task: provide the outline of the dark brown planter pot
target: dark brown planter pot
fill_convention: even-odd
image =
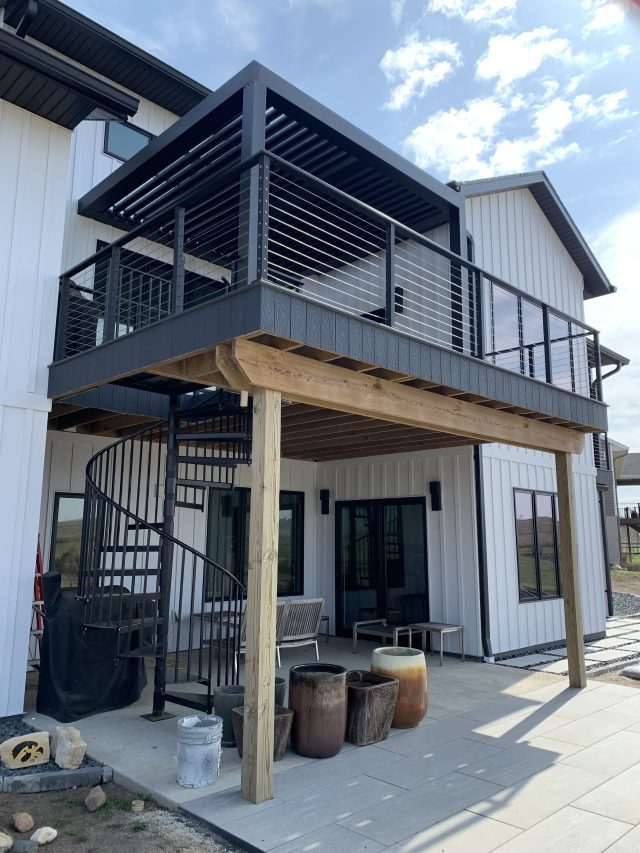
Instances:
[[[275,705],[274,728],[274,748],[273,755],[274,761],[279,761],[284,757],[289,739],[292,722],[294,715],[293,711],[280,705]],[[243,740],[244,706],[232,708],[232,721],[235,739],[239,755],[242,758]]]
[[[357,745],[365,745],[380,742],[388,737],[396,705],[399,685],[398,679],[362,670],[347,672],[347,719],[346,740]]]
[[[336,755],[340,750],[345,738],[347,709],[346,684],[346,669],[340,666],[329,664],[314,663],[295,666],[290,669],[289,696],[289,706],[295,712],[291,734],[292,747],[298,754],[314,758],[326,758]]]

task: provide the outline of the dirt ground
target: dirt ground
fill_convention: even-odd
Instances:
[[[202,828],[184,818],[157,806],[147,798],[143,813],[131,813],[131,800],[141,798],[114,784],[102,785],[108,800],[97,812],[89,813],[83,804],[89,788],[36,794],[3,794],[0,798],[0,828],[9,832],[14,839],[30,837],[31,833],[20,834],[13,829],[10,817],[15,811],[25,811],[31,814],[35,822],[35,827],[50,826],[57,830],[58,836],[46,849],[54,853],[111,853],[116,849],[128,853],[157,853],[168,849],[177,853],[236,853],[237,848],[217,841]]]
[[[613,570],[611,574],[612,580],[612,588],[614,592],[617,592],[640,596],[640,571]]]

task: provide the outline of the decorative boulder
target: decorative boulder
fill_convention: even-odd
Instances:
[[[19,769],[23,767],[42,764],[46,764],[50,760],[49,732],[44,731],[15,736],[0,744],[0,760],[9,769]]]
[[[91,789],[85,800],[85,805],[88,811],[93,812],[97,811],[105,803],[107,798],[102,788],[98,785]]]
[[[57,830],[51,827],[46,826],[37,829],[31,836],[31,841],[37,842],[39,846],[45,845],[53,841],[57,836]]]
[[[22,833],[30,831],[34,828],[34,821],[31,815],[25,812],[17,812],[12,815],[12,822],[14,827],[17,831]]]
[[[52,751],[56,764],[63,769],[78,769],[82,763],[86,752],[87,744],[82,738],[79,730],[72,726],[58,726],[52,741]]]
[[[5,831],[0,830],[0,853],[6,853],[6,851],[10,851],[12,848],[14,843],[12,838],[9,834],[4,832]]]

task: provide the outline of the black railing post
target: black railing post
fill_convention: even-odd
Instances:
[[[259,252],[260,174],[260,165],[255,165],[240,176],[238,251],[238,259],[235,286],[250,284],[259,279],[260,272],[258,256]],[[266,87],[262,82],[254,81],[244,86],[241,139],[241,159],[245,160],[253,157],[265,148],[266,116]]]
[[[172,285],[170,314],[182,312],[184,308],[185,269],[184,258],[185,213],[184,206],[177,206],[175,209],[173,251],[173,262]]]
[[[256,225],[257,233],[257,245],[256,276],[257,280],[266,280],[268,276],[268,246],[269,224],[269,208],[270,174],[271,166],[269,156],[261,155],[258,168],[258,188],[257,221]]]
[[[543,331],[544,346],[545,362],[545,379],[548,384],[553,384],[552,358],[550,332],[549,313],[549,309],[547,305],[542,305]]]
[[[173,537],[178,467],[178,450],[176,437],[178,429],[178,418],[177,414],[178,396],[172,396],[170,402],[168,421],[163,511],[162,539],[158,583],[159,598],[158,603],[158,624],[156,638],[153,705],[152,715],[156,718],[164,716],[165,708],[166,663],[171,589],[173,570],[173,541],[169,537]]]
[[[120,245],[113,245],[111,249],[104,308],[104,316],[103,343],[114,339],[115,327],[116,321],[118,314],[119,292],[120,258]]]
[[[388,222],[386,228],[386,253],[385,276],[386,302],[385,323],[389,326],[393,326],[395,318],[395,239],[396,231],[394,222]]]
[[[602,384],[601,357],[599,339],[599,332],[594,332],[593,340],[594,344],[594,354],[596,378],[595,386],[596,390],[596,400],[603,402]]]
[[[70,295],[70,279],[63,276],[60,280],[55,342],[54,357],[56,361],[64,358],[66,354],[66,349],[68,326],[68,322]]]
[[[485,318],[484,283],[483,275],[478,271],[473,272],[475,282],[474,294],[475,300],[475,356],[480,359],[484,359],[485,355],[485,344],[484,340]]]

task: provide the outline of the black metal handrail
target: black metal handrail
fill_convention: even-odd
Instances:
[[[177,469],[173,472],[173,484],[163,476],[168,425],[164,421],[147,426],[97,452],[87,464],[78,596],[85,602],[85,625],[114,632],[115,657],[150,655],[156,658],[154,709],[162,704],[167,672],[167,656],[173,647],[172,681],[206,681],[209,696],[214,685],[237,683],[240,634],[244,587],[232,573],[201,552],[174,536],[172,531]],[[163,483],[166,489],[164,500],[159,500]],[[202,614],[211,614],[209,628]]]

